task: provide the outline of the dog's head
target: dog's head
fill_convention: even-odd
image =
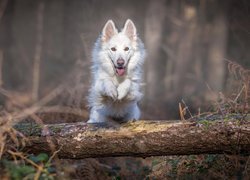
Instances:
[[[133,56],[134,52],[135,52],[137,43],[137,39],[136,28],[133,22],[129,19],[128,19],[125,24],[123,30],[120,32],[118,32],[113,21],[111,20],[107,21],[107,22],[104,27],[101,36],[101,40],[103,44],[103,49],[108,56],[108,59],[112,64],[115,71],[116,75],[120,76],[124,76],[125,75],[127,70],[126,69],[130,60],[131,56]]]

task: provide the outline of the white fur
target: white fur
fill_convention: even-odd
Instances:
[[[137,36],[136,29],[132,21],[131,20],[127,20],[122,31],[118,32],[112,20],[109,20],[104,27],[100,37],[98,38],[93,51],[92,80],[92,84],[89,93],[89,105],[91,109],[89,123],[96,123],[108,121],[110,118],[115,119],[120,119],[123,121],[133,120],[138,120],[140,116],[140,111],[138,107],[138,102],[143,96],[140,90],[142,81],[142,68],[144,61],[145,52],[143,44]],[[122,76],[118,76],[114,66],[117,66],[117,59],[121,58],[124,59],[126,67],[126,73]],[[116,52],[111,50],[112,46],[116,48]],[[129,47],[129,50],[125,51],[125,47]]]

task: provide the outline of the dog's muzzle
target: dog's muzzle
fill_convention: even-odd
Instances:
[[[115,67],[116,71],[116,72],[118,75],[119,76],[123,76],[124,75],[126,71],[125,72],[126,69],[124,65],[125,63],[124,59],[120,58],[117,60],[117,66]]]

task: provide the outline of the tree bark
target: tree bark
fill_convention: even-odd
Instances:
[[[230,121],[202,121],[198,122],[180,121],[145,121],[129,122],[118,127],[89,125],[85,123],[78,123],[45,125],[42,131],[38,125],[31,127],[30,124],[20,124],[15,127],[27,136],[28,141],[26,144],[25,149],[33,153],[50,152],[49,143],[53,143],[55,149],[60,149],[57,154],[61,158],[69,158],[76,159],[92,157],[136,156],[141,157],[175,155],[205,154],[234,153],[250,153],[250,120],[238,121],[239,120]]]

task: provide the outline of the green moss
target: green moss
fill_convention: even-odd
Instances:
[[[215,123],[213,121],[205,120],[201,120],[203,121],[199,121],[198,124],[202,125],[207,128],[211,126],[211,125]]]

